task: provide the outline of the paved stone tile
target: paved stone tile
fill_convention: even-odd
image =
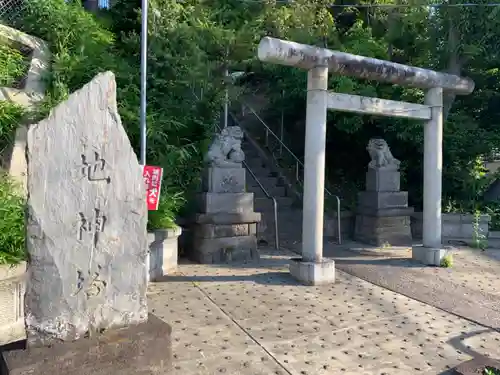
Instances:
[[[178,331],[173,333],[173,353],[175,361],[196,360],[200,360],[224,354],[234,353],[238,353],[247,349],[253,348],[256,350],[261,348],[252,339],[235,325],[221,325],[206,327],[181,327]]]
[[[208,358],[203,360],[178,362],[174,366],[174,370],[168,374],[171,375],[248,375],[287,375],[287,372],[261,349],[249,348],[251,349],[241,352],[244,354],[236,353],[225,354],[220,356]]]
[[[324,253],[336,259],[336,268],[342,270],[378,285],[419,300],[447,311],[470,319],[487,326],[500,329],[500,280],[497,276],[500,272],[500,249],[490,249],[483,251],[467,248],[455,248],[451,251],[454,260],[452,268],[448,269],[437,267],[426,267],[411,261],[405,253],[397,259],[385,256],[367,255],[345,251],[352,245],[346,244],[342,246],[327,244]]]
[[[281,265],[275,267],[274,258],[281,262],[289,255],[277,253],[267,267],[265,262],[236,267],[226,267],[194,265],[181,265],[181,275],[174,275],[169,281],[150,285],[149,302],[151,311],[173,325],[173,350],[175,358],[175,375],[206,374],[240,374],[244,375],[275,374],[310,375],[333,374],[436,374],[471,358],[477,353],[500,357],[500,334],[484,327],[339,271],[334,285],[309,287],[298,285]]]

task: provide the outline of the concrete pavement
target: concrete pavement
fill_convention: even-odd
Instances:
[[[179,273],[149,287],[150,311],[173,326],[174,375],[207,374],[249,375],[274,374],[311,375],[334,374],[438,374],[471,358],[477,353],[500,358],[500,333],[423,303],[378,286],[338,270],[337,282],[332,285],[309,287],[300,285],[289,276],[286,267],[288,258],[297,255],[291,252],[264,251],[263,260],[258,264],[217,266],[187,264],[179,266]]]

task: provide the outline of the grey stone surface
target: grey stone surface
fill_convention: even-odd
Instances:
[[[372,207],[358,207],[357,212],[358,214],[376,217],[410,217],[414,212],[414,208],[412,207],[393,208],[379,209]]]
[[[247,236],[221,237],[217,238],[203,238],[196,236],[193,240],[193,246],[194,250],[190,258],[200,263],[226,263],[238,261],[242,261],[259,260],[259,254],[257,248],[257,240],[255,235],[249,235]]]
[[[477,234],[484,236],[485,238],[489,236],[489,223],[492,218],[488,215],[481,215],[476,219],[474,215],[470,214],[450,213],[442,213],[442,238],[447,239],[456,239],[468,241],[472,241]],[[422,238],[422,227],[423,223],[422,212],[416,212],[411,215],[412,234],[413,234],[415,238]],[[477,229],[474,229],[475,225],[477,219]]]
[[[221,225],[211,224],[201,225],[199,229],[196,234],[198,236],[204,238],[233,237],[246,236],[252,234],[256,234],[256,224],[251,224],[243,223],[241,224],[225,224]]]
[[[91,331],[144,322],[147,318],[146,290],[147,286],[147,237],[146,228],[147,214],[141,170],[117,112],[115,79],[111,71],[99,75],[55,108],[48,118],[30,127],[28,134],[28,193],[27,246],[30,258],[28,283],[26,295],[26,322],[29,342],[33,344],[47,343],[53,340],[74,340]]]
[[[378,138],[371,138],[366,148],[370,156],[371,160],[368,165],[368,168],[378,170],[399,170],[400,162],[393,156],[387,143],[384,139]]]
[[[410,216],[381,217],[365,215],[356,215],[355,232],[355,239],[358,241],[377,246],[386,245],[398,246],[411,245],[412,241],[410,222]]]
[[[377,169],[369,168],[366,174],[366,191],[391,192],[400,192],[400,172],[397,170],[391,170]]]
[[[358,204],[360,208],[366,207],[368,208],[383,209],[400,208],[404,208],[408,206],[408,192],[401,191],[397,192],[385,192],[365,191],[358,194]]]
[[[438,248],[429,248],[422,246],[413,246],[412,251],[412,258],[417,261],[425,265],[440,266],[443,259],[448,253],[448,249]]]
[[[289,266],[290,275],[300,282],[306,285],[321,285],[333,283],[335,282],[335,262],[331,259],[323,259],[319,262],[308,262],[298,258],[291,258]]]
[[[187,252],[190,259],[202,263],[223,263],[258,259],[256,232],[257,225],[261,220],[261,214],[254,212],[254,193],[246,191],[246,170],[241,166],[245,156],[241,148],[241,141],[243,134],[239,127],[227,127],[218,134],[212,144],[206,157],[209,166],[203,174],[203,192],[198,195],[198,210],[193,225],[191,245]]]
[[[258,223],[261,219],[261,213],[255,212],[249,212],[229,213],[219,212],[221,213],[203,214],[196,214],[195,218],[195,222],[199,224],[219,224],[221,225],[239,223]]]
[[[204,192],[221,193],[239,193],[245,191],[246,179],[246,173],[245,169],[240,167],[226,168],[221,168],[209,167],[204,170],[202,179]]]
[[[371,158],[366,177],[366,191],[358,192],[358,204],[354,230],[354,239],[375,246],[387,245],[398,246],[411,245],[412,241],[411,222],[410,216],[414,210],[408,206],[408,192],[399,191],[400,185],[399,161],[393,157],[385,140],[371,139],[367,148]]]
[[[156,281],[162,278],[163,276],[168,275],[176,271],[178,264],[178,239],[182,233],[182,229],[179,227],[176,228],[155,230],[154,232],[148,233],[149,249],[148,257],[149,271],[149,281]]]
[[[215,193],[207,192],[198,194],[198,205],[200,213],[230,213],[249,212],[253,212],[254,206],[254,197],[253,193]]]
[[[58,342],[48,347],[29,348],[25,350],[15,350],[3,353],[5,375],[108,375],[112,374],[129,375],[158,375],[169,374],[172,369],[172,329],[168,324],[155,316],[151,314],[147,322],[137,325],[108,331],[103,334],[72,342]],[[0,353],[0,373],[4,375],[2,368],[2,353]]]
[[[241,146],[241,142],[243,138],[244,134],[242,130],[239,126],[229,126],[222,129],[219,134],[216,135],[210,147],[205,158],[206,162],[212,167],[225,168],[241,167],[242,162],[245,160],[245,156]]]

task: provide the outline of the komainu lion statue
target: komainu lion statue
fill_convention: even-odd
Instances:
[[[241,167],[241,163],[245,160],[245,155],[241,148],[241,144],[244,134],[241,128],[236,126],[225,127],[219,134],[217,134],[209,149],[205,159],[210,165],[218,167]]]
[[[371,158],[368,167],[375,169],[399,169],[400,161],[393,156],[387,143],[384,139],[377,138],[373,138],[369,140],[367,150]]]

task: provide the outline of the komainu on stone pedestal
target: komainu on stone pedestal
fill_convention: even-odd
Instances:
[[[47,344],[53,341],[71,341],[110,328],[142,323],[147,320],[148,314],[146,295],[147,281],[147,247],[145,189],[140,167],[117,111],[115,78],[112,72],[99,75],[52,110],[48,118],[30,127],[27,140],[28,174],[27,247],[30,257],[26,295],[26,322],[29,344]]]
[[[375,246],[386,245],[402,246],[411,245],[412,240],[411,233],[410,218],[413,208],[408,207],[408,193],[400,190],[400,174],[399,169],[400,161],[394,158],[385,140],[381,139],[371,139],[368,144],[367,150],[371,158],[366,175],[366,191],[358,193],[358,207],[355,228],[355,239]]]
[[[242,261],[259,259],[257,248],[256,227],[261,218],[259,213],[254,212],[254,195],[245,191],[245,182],[246,172],[242,165],[244,154],[241,148],[241,142],[243,138],[243,131],[237,126],[224,128],[215,138],[205,158],[207,165],[203,174],[203,191],[197,196],[198,212],[195,221],[193,245],[189,253],[191,259],[201,263],[223,263],[233,261]]]
[[[243,139],[243,132],[239,126],[231,126],[223,129],[215,138],[209,149],[205,159],[208,164],[213,167],[224,168],[241,168],[245,157],[241,147],[241,143]]]

